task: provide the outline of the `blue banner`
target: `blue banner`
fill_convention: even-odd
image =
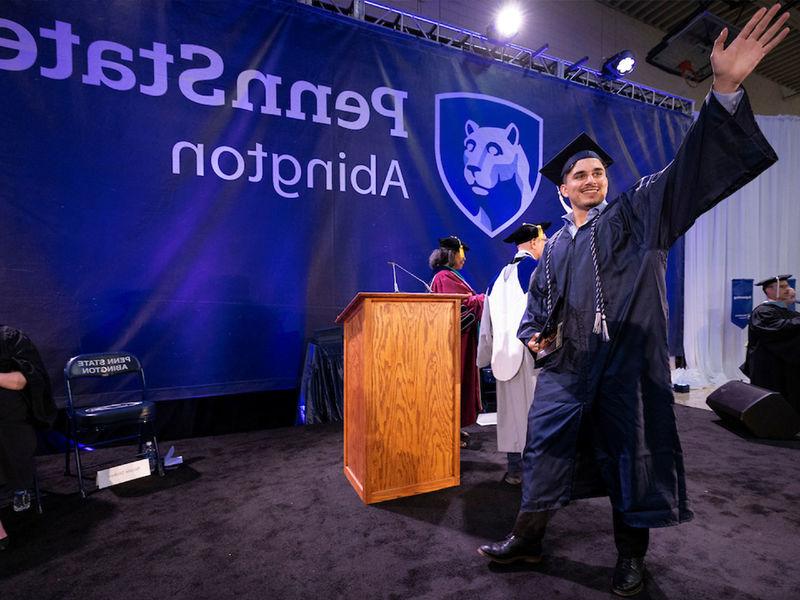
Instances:
[[[753,291],[754,279],[732,279],[731,292],[731,320],[733,324],[742,329],[747,328],[750,315],[753,309]]]
[[[564,211],[553,185],[539,178],[540,163],[583,130],[593,136],[617,159],[610,171],[610,197],[669,162],[691,121],[688,117],[550,77],[524,71],[293,2],[244,0],[183,2],[31,2],[15,0],[0,6],[0,179],[4,300],[0,320],[27,331],[39,347],[60,391],[59,371],[72,354],[126,349],[139,356],[158,399],[297,387],[305,340],[314,329],[328,326],[356,292],[392,290],[392,260],[428,280],[427,258],[439,237],[454,234],[471,247],[464,276],[477,289],[485,288],[496,271],[514,252],[501,237],[520,222],[559,221]],[[403,291],[422,291],[422,285],[400,274]],[[683,279],[671,269],[670,286]]]

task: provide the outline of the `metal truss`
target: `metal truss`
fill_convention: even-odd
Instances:
[[[547,44],[535,50],[509,43],[501,44],[494,43],[483,34],[438,22],[369,0],[296,0],[302,3],[384,27],[445,46],[455,48],[528,71],[532,71],[561,79],[640,102],[689,115],[693,113],[695,101],[622,79],[614,80],[603,77],[601,73],[582,65],[586,58],[574,63],[546,55]]]

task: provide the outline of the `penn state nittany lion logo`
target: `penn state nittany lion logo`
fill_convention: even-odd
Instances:
[[[527,158],[519,142],[519,131],[515,124],[511,123],[504,129],[493,127],[481,127],[472,120],[468,120],[465,125],[466,135],[464,142],[464,176],[474,193],[483,196],[489,196],[489,190],[494,188],[498,182],[514,179],[521,193],[523,198],[531,195],[532,190],[529,182],[530,168]]]
[[[541,118],[528,110],[498,98],[477,94],[456,93],[436,95],[436,158],[440,176],[452,200],[471,221],[492,238],[513,223],[530,206],[538,186],[540,177],[538,171],[541,160],[542,133]]]

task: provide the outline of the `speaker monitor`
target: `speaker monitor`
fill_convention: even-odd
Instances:
[[[774,439],[790,439],[800,431],[800,416],[779,393],[739,381],[729,381],[710,394],[706,401],[709,407],[725,421],[741,424],[756,437]]]

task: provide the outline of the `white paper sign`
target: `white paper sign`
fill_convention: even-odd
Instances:
[[[120,483],[151,475],[149,460],[147,458],[98,471],[96,479],[97,487],[101,489]]]

